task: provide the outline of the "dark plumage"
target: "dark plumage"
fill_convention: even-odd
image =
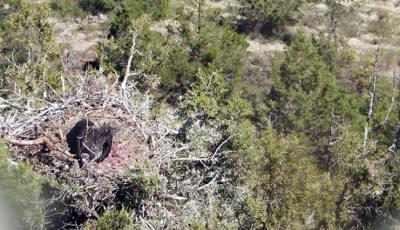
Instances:
[[[96,162],[100,162],[104,160],[109,154],[111,150],[113,137],[112,128],[107,124],[103,124],[101,127],[96,129],[96,133],[98,138],[96,138],[97,142],[102,146],[101,150],[101,154],[96,160]]]
[[[82,148],[82,144],[86,139],[87,134],[87,130],[91,130],[94,125],[94,123],[85,119],[83,119],[78,122],[75,125],[69,132],[67,135],[67,141],[69,149],[71,154],[79,155],[81,152]]]
[[[91,161],[101,162],[108,156],[111,150],[113,136],[112,129],[108,124],[104,124],[98,127],[92,122],[89,120],[83,119],[78,122],[74,126],[67,135],[67,139],[68,145],[70,149],[70,153],[75,154],[79,161],[81,167],[82,167]]]

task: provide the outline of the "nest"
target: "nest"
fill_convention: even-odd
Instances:
[[[29,162],[36,171],[43,175],[55,177],[59,184],[67,185],[69,189],[61,191],[64,197],[64,201],[69,200],[69,212],[75,212],[75,215],[70,215],[78,225],[88,218],[97,217],[99,213],[111,207],[119,204],[117,195],[119,190],[127,183],[127,172],[135,170],[134,165],[148,159],[150,155],[148,140],[149,134],[142,128],[145,122],[140,118],[141,112],[134,104],[125,103],[122,98],[133,98],[131,93],[113,90],[108,87],[106,78],[95,79],[101,84],[94,84],[87,78],[81,78],[86,80],[76,83],[71,94],[63,97],[59,95],[60,99],[56,102],[42,102],[42,107],[33,109],[27,100],[16,98],[7,100],[1,99],[2,105],[6,108],[1,123],[1,134],[8,143],[11,154],[11,161],[23,160]],[[99,124],[107,123],[114,129],[114,137],[111,152],[105,160],[99,163],[93,162],[83,168],[79,167],[78,160],[70,155],[66,139],[66,135],[73,126],[82,118],[87,118],[92,121]],[[78,188],[74,191],[73,187]]]

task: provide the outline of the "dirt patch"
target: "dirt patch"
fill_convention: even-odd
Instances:
[[[212,8],[216,8],[225,10],[229,8],[230,7],[238,7],[238,2],[234,0],[223,0],[225,1],[220,0],[218,1],[206,1],[206,3],[207,7]]]
[[[247,39],[247,41],[249,44],[248,51],[251,52],[259,54],[263,54],[267,56],[269,56],[268,53],[271,53],[282,52],[286,50],[286,45],[281,42],[276,41],[276,42],[265,43],[261,43],[259,40],[255,40]]]
[[[101,41],[105,36],[104,31],[104,27],[107,17],[103,15],[93,16],[91,15],[85,18],[66,21],[62,21],[56,18],[50,18],[49,20],[54,26],[56,40],[64,45],[65,49],[63,56],[66,71],[75,75],[81,73],[85,68],[85,64],[88,63],[95,62],[97,58],[96,47],[99,41]]]

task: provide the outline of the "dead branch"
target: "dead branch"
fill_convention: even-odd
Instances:
[[[53,148],[53,144],[51,142],[47,137],[43,137],[32,140],[21,140],[13,139],[8,137],[4,137],[3,139],[8,142],[12,144],[25,146],[34,145],[43,145],[50,150]]]
[[[10,100],[6,100],[0,97],[0,102],[2,102],[6,104],[11,107],[24,111],[39,111],[36,109],[34,109],[27,107],[22,106],[12,102]]]
[[[210,159],[213,160],[219,152],[222,147],[229,141],[231,140],[231,137],[229,137],[221,143],[214,152]]]
[[[393,72],[392,79],[392,92],[391,101],[389,106],[384,120],[380,125],[380,126],[384,126],[387,122],[388,121],[393,108],[394,102],[395,104],[395,100],[397,93],[397,88],[398,84],[396,80],[397,80],[396,73],[396,67]]]
[[[69,151],[62,150],[54,146],[52,142],[46,137],[42,137],[32,140],[20,140],[7,137],[2,138],[7,142],[8,142],[15,145],[25,146],[38,145],[42,145],[48,149],[49,151],[54,150],[62,153],[70,157],[74,158],[75,156],[75,155],[68,152]]]
[[[130,53],[127,64],[125,72],[124,78],[121,84],[121,88],[124,89],[126,88],[126,83],[128,78],[130,74],[130,72],[133,56],[135,54],[136,46],[136,39],[138,35],[136,32],[133,32],[132,37],[132,45],[130,49]]]
[[[157,229],[146,220],[144,218],[140,217],[141,221],[147,225],[150,229],[154,230]]]
[[[181,158],[171,159],[174,161],[188,161],[201,162],[205,162],[209,160],[208,158],[197,158],[191,157],[193,158]]]
[[[367,120],[364,127],[363,149],[363,155],[366,155],[368,151],[367,147],[369,131],[371,124],[370,124],[372,119],[374,106],[375,102],[376,89],[376,85],[378,76],[378,63],[380,52],[380,46],[383,40],[383,36],[381,36],[381,40],[376,51],[375,58],[373,65],[373,73],[370,81],[369,92],[369,104],[368,109]]]
[[[216,173],[211,181],[202,186],[199,187],[195,190],[199,191],[203,190],[208,187],[214,184],[216,180],[220,175],[220,173]]]
[[[159,196],[162,198],[171,199],[181,201],[187,200],[188,198],[176,195],[163,194]]]

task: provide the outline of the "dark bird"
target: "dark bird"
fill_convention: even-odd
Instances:
[[[93,161],[100,162],[104,160],[109,154],[111,150],[113,136],[112,129],[108,124],[103,124],[97,127],[91,120],[83,119],[78,122],[74,126],[67,135],[67,139],[68,145],[70,149],[70,153],[75,155],[79,160],[80,167],[84,167],[88,163]]]

